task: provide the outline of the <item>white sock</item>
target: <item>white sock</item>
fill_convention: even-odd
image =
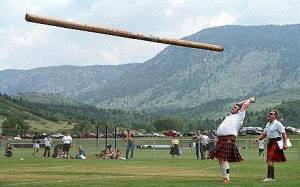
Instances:
[[[229,168],[230,170],[229,164],[230,163],[226,162],[224,164],[224,171],[225,179],[226,177],[229,181]]]

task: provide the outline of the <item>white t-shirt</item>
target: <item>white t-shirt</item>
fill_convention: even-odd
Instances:
[[[224,119],[218,128],[216,133],[218,137],[219,136],[233,135],[237,136],[238,132],[238,130],[242,127],[246,112],[244,111],[246,110],[240,110],[239,112],[235,114],[231,114]]]
[[[209,137],[206,135],[202,135],[201,139],[201,143],[204,145],[207,145],[209,142]]]
[[[71,144],[72,142],[72,137],[69,135],[65,136],[62,138],[63,145],[64,144]]]
[[[46,136],[44,140],[45,144],[45,147],[51,147],[52,145],[52,138],[47,138]]]

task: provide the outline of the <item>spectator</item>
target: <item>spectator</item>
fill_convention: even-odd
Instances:
[[[33,156],[36,157],[38,152],[40,148],[40,144],[39,146],[40,142],[40,135],[39,137],[38,133],[34,133],[36,134],[32,137],[33,149]]]
[[[264,159],[264,153],[265,141],[263,140],[259,140],[256,142],[258,145],[258,149],[259,157],[262,159]]]
[[[173,136],[172,139],[170,153],[172,155],[172,159],[174,159],[174,155],[178,156],[176,157],[178,158],[181,154],[179,146],[179,140],[175,137],[177,136]]]
[[[132,160],[133,159],[134,147],[134,134],[129,130],[127,130],[127,133],[125,135],[125,142],[127,142],[126,153],[126,160],[130,160],[128,159]],[[130,158],[129,155],[129,151],[131,151]]]
[[[195,144],[196,150],[195,148],[196,152],[196,156],[197,160],[202,159],[203,159],[202,145],[201,140],[202,135],[201,134],[199,130],[198,130],[194,136],[193,137],[194,141],[195,139]],[[201,154],[201,159],[200,156],[200,152]]]
[[[122,157],[122,154],[120,149],[116,149],[116,157],[114,158],[124,160],[127,158]]]
[[[52,141],[51,135],[49,133],[47,137],[45,137],[44,141],[45,145],[44,156],[46,158],[50,157],[51,153]]]
[[[81,159],[85,160],[86,158],[86,154],[82,147],[83,146],[78,146],[77,151],[77,156],[76,154],[75,159]]]
[[[113,150],[111,148],[113,147],[111,145],[107,145],[107,147],[102,151],[103,152],[99,154],[101,154],[101,158],[104,159],[114,159],[115,158],[115,154]]]
[[[62,157],[67,158],[69,157],[69,150],[71,146],[72,141],[72,137],[70,135],[68,131],[62,139],[63,147],[64,156]]]
[[[215,144],[216,140],[216,136],[213,130],[210,130],[208,134],[209,139],[208,148],[208,155],[209,159],[213,159],[214,158],[210,158],[212,157],[210,156],[212,152],[214,149]]]
[[[59,144],[55,146],[54,149],[52,156],[52,158],[61,158],[63,155],[63,145],[61,144]]]
[[[7,144],[5,149],[5,153],[4,156],[7,157],[12,157],[13,152],[13,148],[11,144]]]
[[[208,133],[204,133],[201,138],[201,145],[202,143],[201,151],[201,155],[202,159],[208,158],[206,155],[206,151],[208,150],[209,138],[206,134]]]

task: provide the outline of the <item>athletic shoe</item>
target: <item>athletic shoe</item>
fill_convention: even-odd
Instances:
[[[223,179],[224,184],[229,184],[230,182],[230,180],[226,178]]]
[[[266,178],[262,181],[267,182],[276,182],[276,179],[270,178]]]

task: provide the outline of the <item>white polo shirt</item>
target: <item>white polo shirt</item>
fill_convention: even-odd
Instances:
[[[72,142],[72,137],[69,135],[65,136],[62,138],[63,145],[64,144],[71,144]]]
[[[280,137],[281,137],[281,134],[285,132],[285,129],[282,123],[277,120],[274,120],[272,123],[268,122],[263,132],[265,134],[266,134],[269,139]]]
[[[216,133],[218,137],[219,136],[233,135],[237,136],[239,129],[242,127],[246,112],[245,110],[240,110],[239,112],[235,114],[231,114],[225,118],[219,126]]]

